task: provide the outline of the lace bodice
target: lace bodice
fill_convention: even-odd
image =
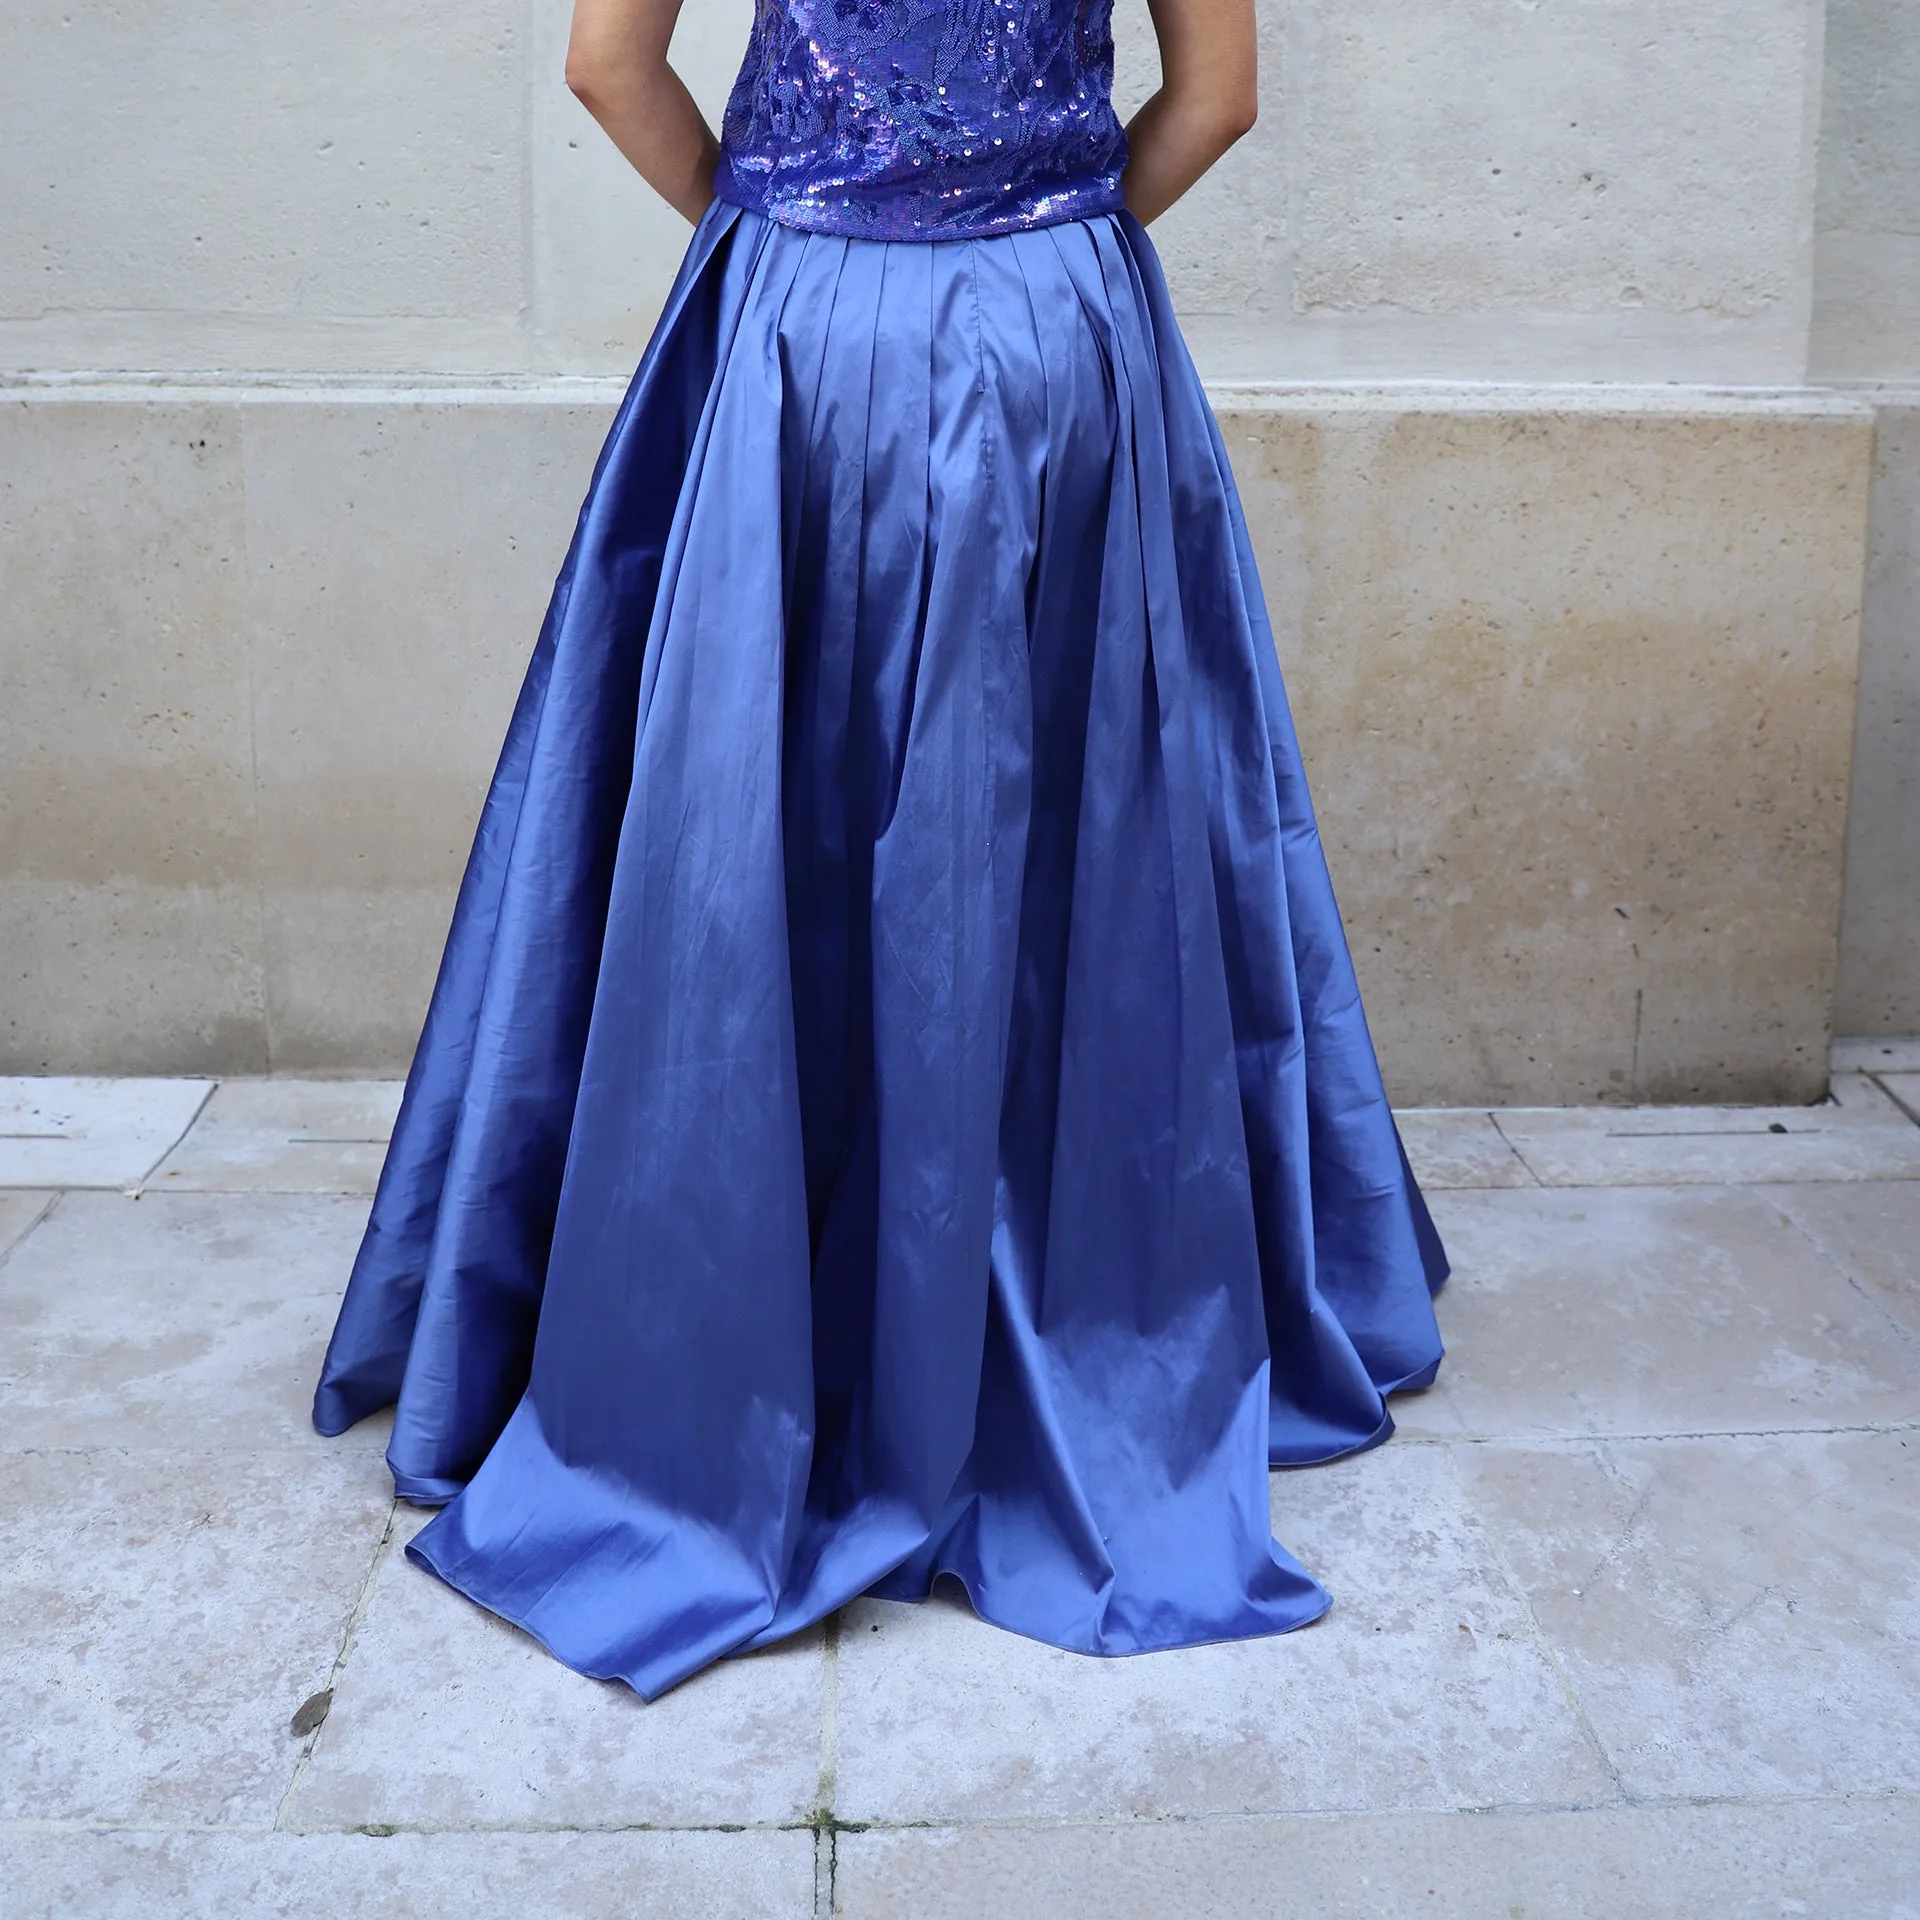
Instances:
[[[879,239],[957,239],[1028,228],[1119,209],[1127,143],[1110,101],[1113,61],[1109,0],[758,0],[752,36],[724,121],[716,195],[798,228]]]

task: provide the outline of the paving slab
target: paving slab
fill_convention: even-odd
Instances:
[[[229,1079],[219,1084],[180,1143],[148,1177],[148,1186],[155,1191],[246,1191],[372,1195],[381,1169],[404,1085],[398,1080],[311,1080],[277,1079]]]
[[[337,1442],[321,1442],[309,1425],[313,1386],[367,1212],[365,1200],[315,1196],[70,1193],[0,1268],[0,1389],[7,1407],[3,1444],[14,1447],[231,1448],[296,1447],[308,1455],[384,1447],[385,1420],[365,1422]]]
[[[1445,1397],[1435,1412],[1473,1436],[1667,1433],[1884,1424],[1920,1418],[1920,1347],[1900,1337],[1882,1304],[1862,1292],[1788,1217],[1771,1188],[1589,1189],[1437,1194],[1433,1211],[1456,1268],[1439,1304],[1449,1352],[1442,1369]],[[1795,1191],[1833,1194],[1838,1208],[1858,1204],[1880,1188],[1850,1184]]]
[[[838,1836],[835,1913],[849,1920],[976,1920],[979,1915],[1047,1915],[1049,1920],[1163,1920],[1170,1915],[1205,1915],[1210,1920],[1272,1920],[1275,1915],[1313,1916],[1313,1920],[1490,1920],[1494,1916],[1553,1916],[1553,1920],[1772,1920],[1784,1913],[1840,1920],[1915,1920],[1920,1906],[1920,1797],[1749,1807],[1614,1808],[1501,1815],[1369,1815],[1114,1825],[1011,1826],[849,1833]]]
[[[1545,1186],[1670,1185],[1882,1180],[1920,1177],[1920,1126],[1871,1078],[1862,1074],[1835,1074],[1829,1101],[1809,1107],[1671,1107],[1496,1110],[1494,1121]]]
[[[1920,1072],[1901,1072],[1897,1073],[1882,1073],[1876,1076],[1879,1083],[1901,1106],[1910,1117],[1920,1122]]]
[[[56,1188],[133,1186],[178,1142],[215,1084],[206,1079],[0,1078],[0,1187]]]
[[[52,1192],[27,1189],[0,1189],[0,1259],[4,1257],[46,1213],[57,1196]]]
[[[349,1452],[290,1468],[286,1453],[179,1456],[98,1451],[0,1454],[0,1769],[0,1819],[139,1825],[270,1824],[300,1753],[288,1719],[304,1699],[325,1685],[390,1512],[391,1487],[376,1461]]]
[[[208,1920],[308,1920],[318,1912],[375,1920],[605,1920],[624,1915],[662,1915],[677,1920],[810,1920],[813,1912],[813,1837],[803,1830],[744,1833],[561,1833],[449,1834],[23,1833],[4,1841],[8,1886],[3,1905],[9,1920],[152,1920],[161,1915],[199,1915]]]
[[[1462,1450],[1461,1470],[1629,1796],[1733,1797],[1906,1791],[1920,1778],[1920,1502],[1920,1433],[1744,1436],[1724,1439],[1598,1442],[1551,1450],[1495,1445]]]
[[[1334,1592],[1335,1608],[1313,1627],[1275,1638],[1109,1660],[1062,1652],[990,1627],[944,1597],[919,1606],[861,1601],[844,1613],[838,1647],[835,1812],[850,1822],[1178,1817],[1326,1809],[1437,1808],[1529,1802],[1577,1803],[1611,1796],[1611,1788],[1439,1446],[1398,1443],[1356,1459],[1274,1477],[1275,1532]]]
[[[1409,1109],[1395,1114],[1401,1137],[1418,1180],[1424,1190],[1529,1187],[1539,1184],[1487,1111],[1449,1109]]]
[[[1839,1188],[1820,1185],[1767,1189],[1767,1195],[1851,1280],[1878,1301],[1908,1336],[1920,1342],[1920,1181]]]
[[[1887,1072],[1920,1071],[1920,1036],[1838,1037],[1833,1043],[1830,1059],[1833,1072]]]
[[[407,1559],[399,1547],[429,1516],[402,1508],[399,1537],[384,1559],[312,1761],[287,1809],[291,1827],[568,1825],[586,1827],[756,1825],[805,1820],[819,1791],[822,1642],[817,1632],[759,1654],[722,1662],[649,1705],[620,1683],[588,1680],[567,1669],[528,1636],[498,1620]]]

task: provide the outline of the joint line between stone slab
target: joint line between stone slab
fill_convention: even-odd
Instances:
[[[1879,1318],[1902,1345],[1913,1345],[1914,1336],[1877,1295],[1868,1288],[1841,1258],[1824,1245],[1806,1226],[1784,1207],[1778,1207],[1779,1212],[1791,1231],[1813,1252],[1817,1259],[1837,1273],[1849,1287]]]
[[[1537,1649],[1553,1675],[1573,1720],[1611,1785],[1618,1805],[1630,1803],[1616,1766],[1588,1714],[1571,1677],[1539,1621],[1529,1593],[1519,1579],[1495,1527],[1486,1520],[1450,1453],[1446,1462],[1464,1501],[1473,1513],[1501,1575],[1525,1618]]]
[[[65,1198],[68,1190],[56,1189],[48,1193],[47,1197],[28,1223],[0,1251],[0,1271],[4,1268],[53,1213]]]
[[[1905,1420],[1876,1423],[1792,1427],[1566,1433],[1396,1433],[1395,1446],[1466,1446],[1504,1447],[1525,1452],[1626,1444],[1657,1444],[1723,1440],[1778,1439],[1793,1440],[1850,1437],[1881,1437],[1920,1431],[1920,1420]]]
[[[836,1896],[837,1836],[834,1808],[837,1789],[837,1708],[840,1613],[836,1610],[823,1622],[819,1766],[813,1821],[814,1837],[814,1920],[831,1920]]]
[[[384,1529],[371,1556],[369,1566],[345,1627],[324,1688],[330,1693],[336,1690],[369,1605],[378,1574],[394,1536],[399,1501],[397,1496],[390,1499]],[[289,1831],[285,1823],[295,1796],[326,1728],[324,1719],[306,1739],[275,1813],[273,1831]]]
[[[1538,1187],[1544,1189],[1551,1186],[1528,1159],[1519,1143],[1506,1133],[1498,1112],[1489,1110],[1488,1116],[1496,1131]]]
[[[1892,1087],[1886,1084],[1882,1072],[1868,1069],[1868,1077],[1880,1092],[1893,1102],[1905,1119],[1911,1124],[1920,1125],[1920,1110],[1913,1107]]]
[[[131,1186],[122,1190],[128,1197],[139,1198],[145,1190],[146,1183],[184,1141],[197,1122],[220,1083],[219,1079],[213,1078],[205,1081],[205,1090],[200,1100],[177,1134],[134,1182]]]

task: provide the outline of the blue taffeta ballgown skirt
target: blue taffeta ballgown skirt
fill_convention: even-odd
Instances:
[[[578,1669],[656,1695],[719,1656],[791,1633],[863,1592],[912,1599],[954,1574],[984,1617],[1064,1648],[1114,1654],[1287,1630],[1319,1615],[1328,1596],[1271,1536],[1267,1470],[1362,1449],[1391,1431],[1384,1395],[1430,1381],[1441,1353],[1430,1298],[1446,1267],[1386,1104],[1316,830],[1227,460],[1142,228],[1124,214],[971,241],[887,244],[802,233],[719,203],[704,219],[599,462],[490,790],[394,1140],[315,1399],[323,1433],[398,1401],[389,1460],[402,1496],[443,1506],[409,1552]]]

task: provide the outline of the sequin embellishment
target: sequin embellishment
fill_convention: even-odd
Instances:
[[[974,238],[1119,210],[1127,143],[1110,99],[1113,68],[1110,0],[757,0],[751,40],[723,122],[717,197],[807,230],[878,239]]]

